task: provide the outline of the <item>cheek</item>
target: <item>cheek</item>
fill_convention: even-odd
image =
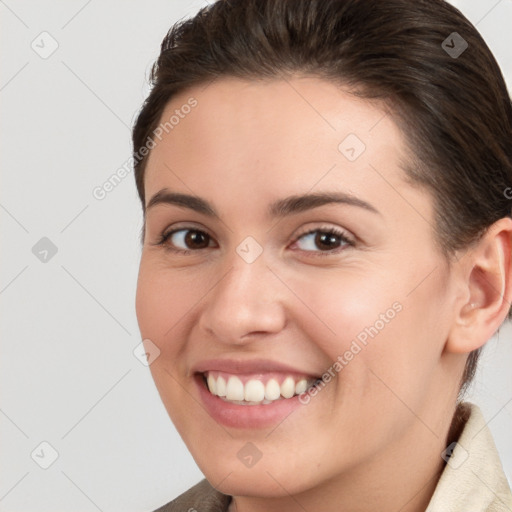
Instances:
[[[182,359],[181,355],[186,348],[186,337],[182,332],[186,327],[187,319],[198,300],[197,293],[183,272],[172,271],[162,267],[161,263],[143,255],[140,266],[137,284],[136,299],[136,314],[142,339],[148,339],[157,346],[160,351],[159,355],[151,364],[149,368],[156,387],[171,419],[178,429],[183,421],[182,414],[176,413],[185,407],[183,404],[187,397],[182,394],[182,387],[175,384],[181,375],[179,366]]]
[[[176,334],[180,327],[180,321],[190,314],[198,300],[197,286],[183,273],[178,272],[163,268],[159,264],[143,257],[141,261],[137,285],[136,302],[136,314],[142,337],[151,339],[159,348],[164,355],[170,352],[176,352],[180,347],[176,342],[168,343],[169,338],[175,340],[181,339]]]
[[[306,277],[296,285],[297,295],[301,297],[310,310],[306,313],[307,323],[303,326],[310,338],[333,361],[350,349],[354,341],[362,347],[369,345],[369,341],[383,336],[389,325],[397,320],[401,313],[400,296],[396,294],[386,281],[388,275],[372,275],[359,269],[349,269],[338,273],[332,271],[324,276]],[[363,353],[355,347],[354,352]]]
[[[424,266],[424,271],[419,269],[404,270],[396,263],[386,266],[385,272],[356,269],[314,280],[306,278],[294,288],[311,310],[302,326],[308,336],[329,358],[341,384],[346,380],[357,381],[363,387],[374,384],[377,389],[382,387],[379,377],[398,392],[413,396],[421,386],[425,386],[441,354],[449,319],[446,313],[449,309],[447,299],[446,284],[448,277],[440,271],[421,282],[431,269],[431,264]]]

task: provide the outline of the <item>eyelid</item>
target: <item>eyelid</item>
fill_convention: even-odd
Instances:
[[[196,225],[193,223],[186,223],[180,226],[181,222],[176,224],[172,224],[172,226],[169,226],[162,231],[161,236],[167,236],[175,232],[183,230],[198,231],[208,234],[211,238],[215,238],[210,234],[209,230],[202,225]]]
[[[345,229],[338,226],[326,224],[319,225],[321,226],[308,227],[301,229],[298,234],[294,236],[295,240],[296,241],[303,236],[315,232],[319,231],[324,232],[335,232],[338,236],[342,236],[348,241],[355,244],[356,238],[352,235]]]

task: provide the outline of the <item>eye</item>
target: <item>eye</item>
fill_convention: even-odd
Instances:
[[[343,250],[347,246],[354,246],[354,242],[347,237],[344,231],[337,228],[329,227],[323,227],[310,230],[298,237],[298,238],[294,245],[303,240],[303,251],[317,253],[313,256],[327,256],[338,253]],[[320,248],[320,251],[316,251],[315,248]]]
[[[209,234],[196,228],[182,228],[173,230],[162,235],[156,245],[165,245],[167,249],[180,254],[187,254],[197,250],[207,248],[211,239]],[[179,248],[180,245],[185,248]]]
[[[304,252],[310,253],[314,256],[327,256],[336,254],[343,250],[348,246],[354,246],[355,242],[348,237],[342,229],[331,227],[321,227],[307,231],[299,236],[293,245],[298,245],[302,241],[304,247],[299,249]],[[189,227],[185,228],[175,229],[161,235],[156,245],[161,245],[171,252],[185,255],[197,251],[211,247],[212,238],[209,234],[202,230]]]

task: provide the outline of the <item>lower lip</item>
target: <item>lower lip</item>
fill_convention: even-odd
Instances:
[[[228,402],[210,393],[205,384],[202,375],[197,375],[195,380],[198,386],[202,401],[211,417],[216,421],[224,426],[242,429],[250,429],[270,427],[280,423],[294,411],[303,405],[299,400],[299,394],[289,399],[278,400],[272,403],[263,405],[240,405]]]

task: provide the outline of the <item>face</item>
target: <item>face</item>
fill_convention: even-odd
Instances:
[[[178,116],[161,134],[150,154],[145,174],[145,236],[138,282],[136,308],[140,330],[149,352],[160,353],[150,366],[156,386],[172,420],[203,473],[225,493],[276,496],[303,492],[347,475],[364,475],[365,469],[412,442],[427,446],[433,436],[424,425],[436,426],[453,398],[442,350],[451,325],[453,289],[449,267],[434,243],[434,214],[432,198],[424,189],[407,184],[401,165],[407,156],[402,133],[381,109],[319,78],[295,78],[289,81],[247,82],[235,79],[220,79],[209,85],[190,89],[173,98],[163,113],[162,122]]]

